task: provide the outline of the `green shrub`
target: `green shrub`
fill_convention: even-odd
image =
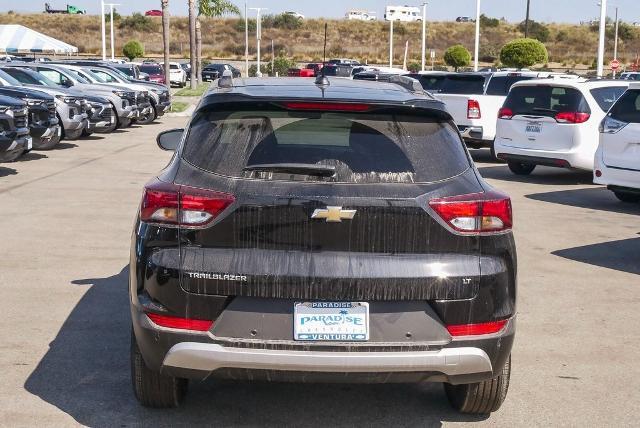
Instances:
[[[130,29],[135,31],[146,32],[154,32],[158,30],[158,25],[150,18],[145,16],[140,13],[134,13],[133,15],[126,17],[122,19],[119,25],[119,29]]]
[[[264,76],[275,76],[276,71],[279,76],[286,76],[289,69],[296,67],[296,62],[284,56],[277,56],[274,61],[274,66],[272,71],[272,63],[269,61],[261,64],[261,71]],[[249,77],[255,77],[257,72],[257,64],[252,64],[249,69]]]
[[[446,64],[457,69],[466,66],[470,63],[471,59],[471,54],[464,46],[460,45],[455,45],[450,47],[445,51],[444,56],[444,60]]]
[[[137,58],[144,56],[144,47],[139,41],[135,40],[131,40],[124,45],[122,49],[123,55],[132,61]]]
[[[494,28],[499,26],[500,24],[500,20],[496,18],[492,18],[488,17],[484,14],[480,14],[480,23],[481,27],[490,28]]]
[[[273,27],[278,28],[290,30],[295,30],[301,28],[303,25],[303,20],[295,16],[286,14],[275,15],[273,23]]]
[[[407,67],[408,71],[413,72],[417,72],[421,70],[422,66],[421,62],[416,61],[412,61],[408,63]]]
[[[519,69],[529,67],[535,64],[544,63],[548,62],[548,53],[544,44],[537,40],[529,38],[523,38],[514,40],[504,45],[500,53],[500,61],[507,67],[514,67]]]

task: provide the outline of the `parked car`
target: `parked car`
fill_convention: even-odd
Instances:
[[[444,104],[422,91],[414,80],[398,76],[398,84],[329,78],[329,85],[316,85],[313,80],[291,78],[247,80],[236,88],[232,79],[218,79],[197,107],[187,130],[167,130],[158,137],[159,146],[176,152],[168,166],[146,185],[132,236],[129,287],[133,329],[131,345],[132,378],[135,396],[144,406],[169,407],[178,405],[187,390],[188,379],[233,378],[303,381],[312,394],[314,381],[443,382],[451,404],[462,412],[484,414],[497,410],[506,396],[511,367],[510,354],[515,332],[516,258],[509,197],[490,187],[478,173]]]
[[[20,99],[27,103],[29,122],[28,120],[29,131],[32,141],[32,148],[39,150],[47,150],[51,149],[57,145],[61,138],[61,130],[56,113],[56,107],[54,97],[44,92],[24,87],[19,82],[0,69],[0,95],[16,98]]]
[[[164,16],[161,10],[157,10],[153,9],[155,10],[148,10],[145,12],[145,16],[160,17]]]
[[[593,170],[595,153],[598,146],[598,128],[607,111],[628,87],[628,83],[618,80],[551,79],[518,82],[514,85],[498,115],[495,149],[497,157],[508,162],[509,169],[515,174],[528,176],[538,165],[589,170]]]
[[[96,85],[103,85],[113,89],[124,91],[130,91],[134,93],[134,101],[137,111],[137,115],[131,120],[141,124],[150,124],[155,118],[155,111],[152,105],[149,92],[146,88],[136,84],[128,82],[109,82],[102,75],[98,75],[92,72],[90,67],[77,66],[72,64],[64,63],[63,66],[68,70],[89,82]]]
[[[185,86],[187,79],[185,71],[181,67],[180,63],[176,62],[170,62],[170,83],[176,85],[181,88]]]
[[[456,22],[460,23],[464,23],[475,22],[475,19],[465,16],[460,16],[456,18]]]
[[[336,59],[330,59],[327,64],[332,64],[345,66],[349,66],[354,67],[363,65],[357,60],[343,58],[340,58]]]
[[[119,63],[110,64],[116,69],[117,69],[131,78],[141,80],[150,81],[148,74],[140,71],[139,65],[132,63],[127,63],[123,64]]]
[[[600,124],[600,137],[594,165],[594,183],[605,185],[622,201],[635,203],[640,202],[640,83],[631,83],[628,90],[618,99]]]
[[[204,81],[212,81],[223,75],[226,70],[231,71],[233,78],[237,78],[241,77],[241,71],[229,64],[221,63],[213,63],[205,66],[202,71],[202,76]]]
[[[69,88],[73,88],[88,94],[102,96],[108,99],[116,111],[117,117],[117,126],[121,128],[129,126],[134,119],[138,117],[139,113],[136,103],[136,96],[135,92],[118,86],[112,86],[101,84],[92,84],[78,74],[71,71],[63,66],[55,64],[19,64],[13,63],[12,66],[19,67],[27,67],[32,69],[43,75],[58,85]]]
[[[29,135],[28,120],[28,110],[26,102],[16,98],[0,95],[0,163],[16,161],[25,151],[31,150],[32,146],[32,140]]]
[[[162,84],[166,84],[163,66],[159,64],[155,63],[144,63],[139,66],[140,71],[148,74],[149,78],[149,81],[158,83]]]
[[[640,81],[640,72],[625,72],[620,74],[620,79],[625,80],[633,80]]]
[[[444,101],[453,117],[468,146],[474,148],[489,148],[494,156],[493,142],[496,134],[496,119],[499,110],[502,106],[512,85],[517,82],[525,80],[566,76],[568,78],[577,78],[577,76],[570,76],[557,73],[526,71],[500,71],[492,73],[469,73],[427,74],[425,80],[430,78],[443,79],[437,92],[437,97]]]
[[[305,19],[305,16],[297,12],[293,11],[286,11],[282,14],[290,16],[303,20]]]
[[[191,67],[190,63],[180,63],[181,68],[183,69],[186,75],[186,79],[189,80],[191,79]]]
[[[83,135],[94,133],[108,133],[113,131],[117,124],[116,114],[115,110],[107,98],[87,94],[73,89],[61,87],[41,74],[27,68],[2,67],[2,70],[20,82],[23,86],[45,92],[55,97],[56,111],[61,128],[61,135],[63,139],[76,139]]]

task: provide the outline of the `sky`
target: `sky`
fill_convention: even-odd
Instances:
[[[249,7],[268,7],[267,13],[278,13],[291,10],[299,12],[308,17],[343,17],[347,10],[353,8],[376,11],[379,17],[383,17],[385,5],[421,5],[424,0],[399,0],[377,0],[345,2],[344,0],[317,0],[313,1],[271,0],[248,0]],[[538,21],[578,23],[599,17],[598,0],[531,0],[531,18]],[[427,0],[427,20],[451,20],[459,16],[473,16],[475,12],[475,0]],[[505,18],[509,21],[518,22],[524,19],[527,0],[482,0],[482,13],[492,17]],[[629,22],[640,22],[640,0],[609,0],[608,14],[613,17],[615,5],[619,7],[621,20]],[[105,2],[121,3],[116,7],[120,13],[129,14],[136,12],[143,12],[149,9],[160,9],[160,0],[105,0]],[[11,0],[0,0],[0,12],[5,12],[11,9],[17,12],[43,12],[45,0],[22,0],[18,2]],[[99,0],[46,0],[55,8],[64,8],[67,3],[86,9],[88,13],[97,14],[99,10]],[[187,15],[187,0],[169,0],[171,15]],[[244,0],[231,0],[241,8],[244,8]]]

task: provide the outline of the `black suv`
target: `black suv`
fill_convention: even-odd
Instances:
[[[160,147],[176,151],[171,163],[145,187],[132,239],[130,273],[130,296],[133,327],[131,354],[133,388],[141,404],[157,407],[177,406],[184,396],[189,379],[201,380],[213,377],[312,382],[443,382],[452,406],[466,413],[487,413],[497,410],[506,396],[510,372],[510,354],[515,332],[516,262],[510,199],[492,188],[480,177],[444,104],[425,93],[416,81],[401,76],[384,83],[321,77],[316,81],[293,78],[241,80],[225,76],[204,96],[186,130],[167,131],[158,137]]]

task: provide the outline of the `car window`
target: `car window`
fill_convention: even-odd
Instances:
[[[456,94],[479,95],[484,93],[485,76],[480,75],[447,75],[440,85],[439,92],[445,94]]]
[[[89,72],[84,72],[72,69],[68,69],[69,72],[73,74],[80,83],[91,83],[95,81],[100,81],[100,79],[96,78],[93,76],[91,76]]]
[[[118,82],[118,80],[116,79],[108,73],[105,72],[101,70],[97,70],[95,69],[91,71],[93,72],[93,74],[97,76],[99,78],[104,82],[110,83],[113,82]]]
[[[624,93],[611,109],[608,115],[617,120],[629,123],[640,123],[640,90],[629,90]]]
[[[26,84],[31,84],[38,85],[40,84],[37,79],[27,73],[26,73],[21,70],[13,68],[8,68],[3,70],[11,76],[21,83]]]
[[[130,77],[134,77],[134,71],[132,68],[128,67],[116,67],[116,68]]]
[[[330,181],[349,183],[384,183],[429,182],[450,178],[468,169],[470,164],[454,124],[423,115],[368,113],[309,112],[270,110],[220,111],[217,106],[215,110],[201,113],[194,118],[183,152],[184,159],[199,168],[221,175],[232,177],[291,180],[291,175],[270,173],[256,177],[254,172],[246,172],[242,169],[250,165],[291,163],[334,166],[337,174]],[[302,180],[310,180],[306,175]]]
[[[63,74],[55,70],[39,68],[38,67],[37,71],[56,84],[64,86],[71,86],[72,82]]]
[[[170,64],[170,69],[173,70],[177,70],[181,68],[179,66],[174,64]]]
[[[164,73],[160,65],[143,65],[139,67],[141,71],[151,75],[162,74]]]
[[[4,85],[15,86],[21,86],[21,82],[9,74],[2,70],[0,70],[0,80]]]
[[[511,86],[517,82],[525,80],[530,80],[535,77],[530,76],[514,75],[512,76],[493,76],[489,81],[486,92],[486,95],[506,96],[510,90]]]
[[[617,86],[615,87],[609,87],[595,88],[590,91],[592,95],[601,109],[606,113],[611,107],[622,95],[626,91],[627,87],[625,86]]]
[[[520,115],[524,114],[528,115],[547,116],[553,117],[560,112],[578,112],[591,113],[590,109],[584,97],[578,89],[547,85],[537,85],[535,86],[520,86],[512,88],[505,102],[504,107],[512,110],[514,115]]]

